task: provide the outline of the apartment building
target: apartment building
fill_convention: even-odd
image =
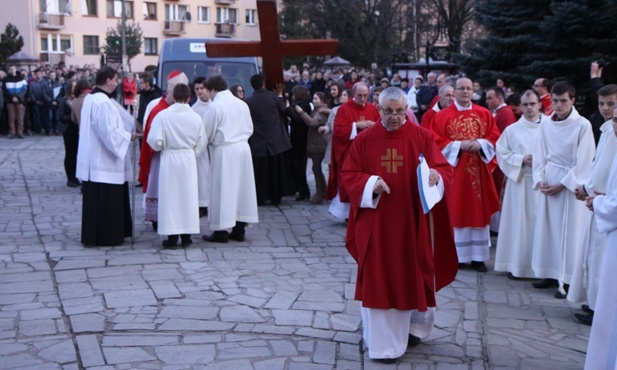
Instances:
[[[127,17],[127,23],[138,22],[143,32],[143,46],[140,54],[131,60],[131,70],[136,71],[143,71],[147,65],[157,65],[159,51],[164,38],[183,37],[227,38],[232,39],[259,40],[259,32],[256,5],[256,0],[45,0],[0,0],[0,31],[4,31],[7,23],[12,23],[17,27],[24,38],[24,51],[36,57],[40,57],[41,62],[53,64],[63,61],[68,65],[99,64],[101,51],[106,42],[106,33],[108,29],[116,27],[124,11]]]

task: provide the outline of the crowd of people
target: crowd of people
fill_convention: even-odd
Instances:
[[[605,274],[614,252],[608,248],[615,229],[614,160],[617,150],[617,85],[601,85],[602,68],[593,62],[590,75],[597,109],[586,119],[575,108],[576,89],[570,82],[537,78],[532,86],[521,90],[505,86],[500,78],[488,89],[464,76],[431,73],[408,80],[372,65],[370,69],[338,69],[327,73],[305,65],[301,72],[294,64],[284,74],[285,83],[273,91],[266,90],[264,76],[257,74],[249,80],[254,93],[245,97],[243,85],[228,86],[223,76],[201,76],[190,82],[185,74],[175,70],[167,78],[167,91],[163,93],[148,74],[125,76],[121,85],[116,71],[106,66],[94,72],[36,69],[32,77],[19,75],[13,65],[2,81],[10,138],[22,138],[26,132],[65,135],[67,186],[83,188],[82,244],[89,245],[116,245],[132,234],[128,187],[134,169],[144,193],[145,218],[164,239],[163,248],[191,245],[191,235],[200,233],[199,217],[208,217],[212,234],[201,236],[207,242],[245,241],[246,226],[258,222],[258,206],[279,205],[285,196],[319,205],[330,199],[329,213],[348,221],[346,247],[359,264],[355,298],[361,301],[364,338],[371,358],[392,362],[429,335],[434,318],[435,292],[452,281],[460,267],[486,272],[492,233],[497,235],[495,270],[507,272],[510,279],[532,278],[536,289],[556,288],[555,297],[585,304],[575,318],[590,326],[596,315],[613,321],[615,301],[601,295],[611,282]],[[132,141],[141,148],[139,168],[133,169],[127,153]],[[308,158],[311,162],[316,186],[311,190],[306,177]],[[586,360],[594,364],[607,359],[606,353],[596,352]],[[427,188],[435,188],[435,206],[427,205]],[[608,334],[592,327],[592,338]],[[329,179],[323,172],[329,165]]]

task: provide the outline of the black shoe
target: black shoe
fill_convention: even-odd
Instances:
[[[396,361],[396,359],[387,358],[385,359],[379,359],[377,360],[385,364],[394,364]]]
[[[75,188],[79,187],[79,183],[78,185],[74,180],[68,180],[67,182],[67,186],[73,188]]]
[[[24,139],[24,136],[21,134],[17,134],[17,138],[20,139]]]
[[[296,201],[301,201],[308,200],[310,196],[304,195],[299,195],[296,199]]]
[[[520,280],[520,278],[516,277],[511,273],[508,273],[507,278],[511,280]]]
[[[533,283],[532,286],[537,289],[546,289],[556,287],[560,286],[559,285],[556,279],[543,279],[541,280]]]
[[[236,222],[236,224],[232,229],[231,233],[229,234],[229,238],[236,241],[243,242],[245,239],[245,228],[247,224],[248,223],[242,222]]]
[[[415,336],[411,334],[409,334],[408,339],[408,347],[411,348],[416,346],[421,342],[421,338]]]
[[[470,266],[478,272],[484,273],[488,271],[488,270],[484,262],[478,261],[472,261]]]
[[[208,208],[206,207],[199,207],[199,216],[200,218],[207,217],[208,215]]]
[[[275,199],[271,200],[271,205],[273,206],[277,206],[281,204],[281,198],[277,198],[279,199]]]
[[[595,311],[591,309],[589,305],[585,304],[584,303],[581,307],[582,310],[587,313],[593,314],[594,312]]]
[[[227,243],[229,239],[229,233],[226,231],[215,231],[210,235],[204,235],[203,234],[202,239],[209,242],[223,243]]]
[[[574,316],[578,321],[585,325],[591,326],[593,321],[593,316],[595,315],[591,314],[585,315],[586,314],[575,313]]]
[[[73,180],[77,185],[81,186],[82,184],[80,180],[76,178],[73,179]]]
[[[175,237],[169,236],[168,239],[163,241],[162,244],[165,250],[166,249],[177,249],[178,239],[177,234]]]
[[[138,181],[135,185],[136,188],[140,188],[144,186],[140,183]]]
[[[555,292],[554,297],[558,299],[566,299],[567,297],[567,292],[565,293],[561,293],[559,290]]]
[[[184,247],[191,245],[193,242],[190,235],[181,235],[181,245]]]

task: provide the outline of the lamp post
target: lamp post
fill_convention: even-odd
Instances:
[[[125,4],[125,0],[121,0],[121,20],[122,24],[121,33],[121,64],[123,72],[124,72],[123,67],[125,65],[126,45],[126,21]]]

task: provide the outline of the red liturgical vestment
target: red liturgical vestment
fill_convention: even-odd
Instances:
[[[148,144],[142,144],[139,162],[140,169],[139,172],[138,180],[143,186],[143,192],[146,193],[148,185],[148,178],[150,171],[150,167],[151,161],[154,151]],[[144,129],[143,142],[146,143],[153,119],[155,118],[158,113],[169,107],[169,105],[166,101],[165,96],[163,96],[157,105],[153,108],[149,115]]]
[[[426,311],[428,307],[435,307],[435,292],[450,283],[456,277],[458,262],[447,210],[447,197],[450,190],[452,170],[435,143],[432,134],[428,131],[408,121],[396,131],[387,131],[380,122],[359,134],[352,144],[342,172],[342,180],[349,195],[351,206],[346,241],[346,247],[358,264],[355,299],[362,301],[362,306],[370,308]],[[445,196],[427,215],[423,213],[418,187],[417,168],[422,153],[429,166],[440,173],[444,186]],[[372,175],[381,177],[391,189],[390,194],[382,193],[376,208],[360,208],[365,185]],[[433,219],[434,251],[431,242],[431,218]]]
[[[489,224],[491,216],[499,210],[499,199],[491,175],[496,166],[495,158],[486,165],[480,156],[482,152],[460,151],[458,161],[454,169],[452,196],[450,202],[450,214],[453,228],[482,228]],[[473,104],[472,109],[459,111],[454,103],[447,108],[440,111],[432,121],[431,128],[435,135],[437,144],[442,150],[455,141],[484,139],[491,143],[494,148],[500,134],[490,110]]]
[[[374,104],[367,103],[363,106],[356,103],[351,100],[340,106],[335,117],[333,128],[332,143],[332,151],[331,164],[326,199],[330,200],[334,198],[338,191],[341,201],[345,202],[349,201],[346,191],[342,185],[340,177],[340,172],[348,153],[352,140],[350,140],[354,122],[366,120],[375,122],[379,121],[379,113]]]

